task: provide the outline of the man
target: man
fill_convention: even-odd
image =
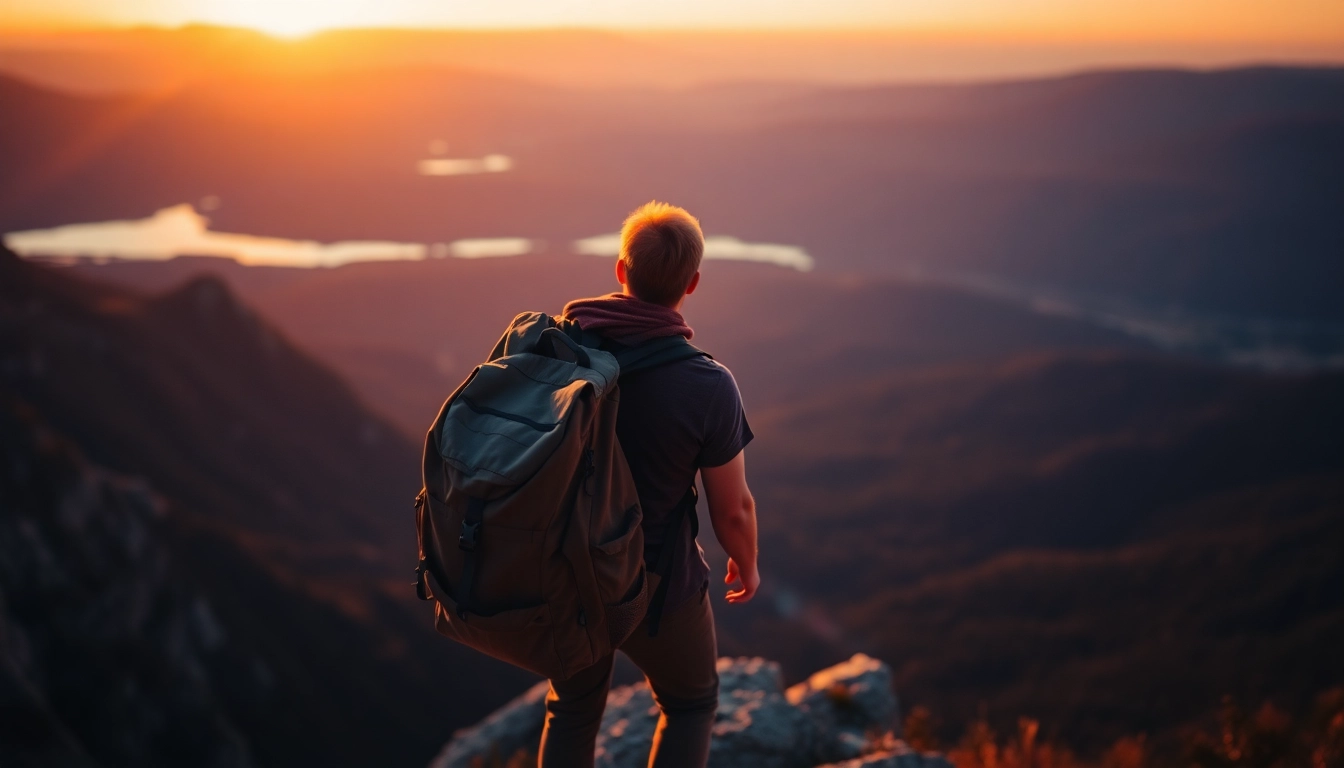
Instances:
[[[708,358],[695,357],[622,378],[617,433],[634,479],[644,515],[645,559],[650,569],[668,531],[678,532],[663,610],[656,633],[650,633],[647,619],[620,648],[645,674],[661,712],[650,759],[650,768],[701,768],[707,763],[718,694],[717,652],[713,618],[707,593],[709,571],[691,525],[671,526],[673,514],[699,471],[706,493],[713,530],[729,558],[725,583],[738,586],[727,593],[729,603],[749,602],[759,587],[755,506],[746,481],[743,450],[752,437],[734,379],[728,369]],[[569,303],[563,314],[582,328],[628,346],[675,333],[690,339],[693,333],[678,310],[699,285],[704,244],[699,222],[682,208],[652,201],[633,212],[624,222],[615,274],[623,292]],[[610,655],[566,681],[552,681],[540,757],[541,768],[593,765],[595,742],[611,680],[614,657]]]

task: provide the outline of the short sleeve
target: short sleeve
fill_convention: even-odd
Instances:
[[[730,372],[722,366],[716,366],[722,374],[713,395],[708,401],[702,435],[702,445],[697,463],[699,467],[715,467],[725,464],[734,458],[754,437],[746,418],[739,390]]]

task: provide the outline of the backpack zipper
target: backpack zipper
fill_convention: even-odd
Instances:
[[[541,423],[516,414],[513,414],[477,404],[464,395],[460,395],[459,400],[475,413],[483,415],[490,415],[525,425],[540,432],[548,432],[554,429],[559,423]]]

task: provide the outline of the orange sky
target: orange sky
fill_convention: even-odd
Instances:
[[[474,70],[580,87],[681,86],[705,82],[760,79],[820,83],[923,82],[1031,77],[1102,68],[1165,67],[1213,68],[1261,64],[1344,65],[1344,0],[686,0],[661,4],[646,0],[494,0],[471,3],[443,0],[0,0],[0,72],[51,87],[84,92],[154,91],[174,88],[200,75],[235,70],[321,70],[331,67],[433,66]]]
[[[1318,44],[1344,41],[1344,0],[683,0],[677,3],[656,3],[639,0],[497,0],[473,4],[436,0],[6,0],[0,12],[0,25],[10,28],[75,25],[132,24],[176,25],[199,22],[249,27],[291,37],[331,28],[368,26],[525,28],[562,26],[646,28],[876,28],[1026,38],[1219,42],[1234,41]]]

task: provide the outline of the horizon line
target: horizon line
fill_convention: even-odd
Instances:
[[[861,38],[918,41],[947,44],[1072,45],[1080,46],[1099,45],[1150,46],[1190,45],[1203,47],[1300,45],[1313,48],[1337,47],[1344,56],[1344,37],[1296,37],[1194,36],[1187,34],[1156,35],[1130,32],[1100,32],[1094,29],[1074,30],[936,25],[868,25],[809,23],[766,25],[751,24],[661,25],[594,24],[442,25],[383,24],[335,25],[291,35],[248,25],[195,20],[175,24],[150,21],[128,22],[84,20],[27,22],[0,22],[0,36],[111,32],[178,32],[201,30],[250,33],[281,44],[303,43],[325,35],[361,32],[440,34],[558,34],[564,33],[654,35],[739,35]]]

